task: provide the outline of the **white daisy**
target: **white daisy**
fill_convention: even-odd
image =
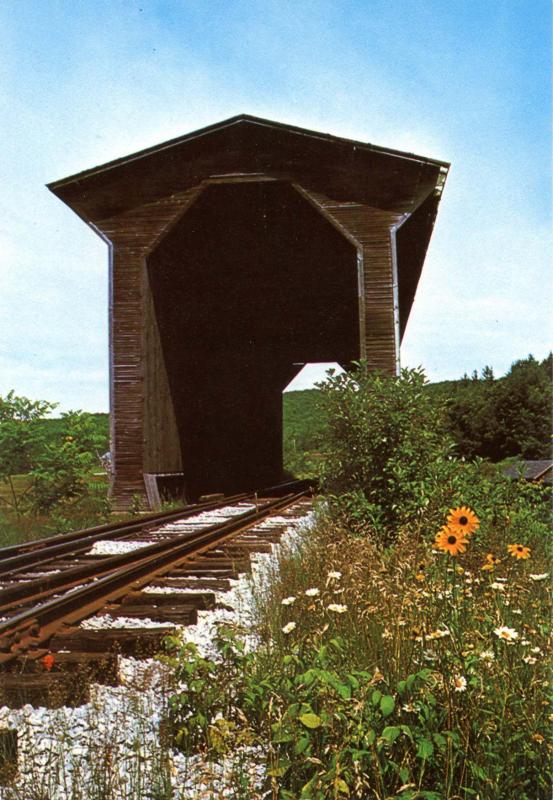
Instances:
[[[296,600],[295,596],[289,596],[283,599],[282,598],[281,604],[285,606],[289,606],[293,604]]]
[[[310,588],[305,591],[305,595],[309,597],[314,597],[320,594],[320,590],[317,588]]]
[[[327,606],[328,610],[339,614],[345,613],[347,610],[347,605],[345,605],[332,603]]]
[[[530,574],[529,577],[532,580],[538,582],[536,581],[541,581],[545,580],[549,577],[549,573],[543,573],[539,574]]]
[[[338,580],[342,577],[342,573],[338,571],[329,571],[327,575],[328,578]]]
[[[288,623],[281,629],[284,634],[288,634],[292,632],[296,627],[296,623],[292,621]]]
[[[462,692],[466,691],[467,684],[466,677],[457,675],[454,678],[453,683],[454,687],[454,691],[458,692]]]
[[[491,661],[495,660],[495,656],[492,650],[484,650],[479,654],[479,658],[484,661]]]
[[[499,638],[504,640],[508,642],[512,642],[518,638],[519,636],[518,632],[514,629],[510,628],[506,626],[501,626],[493,630],[495,635]]]

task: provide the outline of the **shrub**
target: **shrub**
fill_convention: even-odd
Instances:
[[[354,371],[332,376],[320,386],[328,424],[325,456],[321,470],[321,489],[329,496],[334,507],[344,513],[348,524],[358,529],[370,529],[386,542],[392,541],[402,523],[414,521],[432,505],[437,508],[453,477],[454,466],[450,461],[453,445],[444,428],[444,411],[425,391],[426,380],[421,369],[403,370],[399,377],[384,376],[370,371],[364,363],[359,363]]]

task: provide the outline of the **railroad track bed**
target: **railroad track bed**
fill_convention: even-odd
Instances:
[[[179,628],[184,636],[208,648],[215,621],[234,618],[242,601],[244,578],[262,555],[269,557],[286,530],[295,530],[312,506],[306,488],[294,485],[283,497],[243,496],[219,500],[135,522],[109,526],[74,533],[0,552],[0,704],[16,709],[25,706],[78,706],[89,701],[92,684],[118,685],[122,659],[146,659],[161,649],[164,637]]]

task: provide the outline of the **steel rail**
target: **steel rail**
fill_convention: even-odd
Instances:
[[[85,551],[96,542],[108,539],[120,539],[164,522],[188,517],[204,511],[213,510],[247,499],[252,495],[240,494],[227,497],[223,500],[189,506],[156,515],[149,515],[142,519],[82,530],[77,532],[41,540],[39,546],[4,559],[0,561],[0,578],[9,578],[29,567],[45,566],[61,555],[77,555]],[[4,553],[0,549],[0,559]]]
[[[0,614],[4,614],[23,604],[35,603],[48,597],[104,575],[135,561],[143,554],[158,546],[186,540],[193,537],[196,532],[188,531],[179,535],[170,537],[161,542],[145,543],[143,547],[130,551],[109,556],[101,556],[96,560],[81,564],[30,580],[20,581],[0,589]],[[251,499],[246,495],[233,502],[241,502],[245,499]],[[229,503],[222,503],[223,508]],[[177,519],[184,518],[180,515]]]
[[[66,543],[80,541],[94,537],[99,541],[106,538],[121,538],[165,520],[189,516],[203,511],[212,510],[249,498],[277,496],[312,486],[312,482],[307,480],[293,480],[269,487],[227,496],[222,499],[187,505],[167,511],[144,515],[137,519],[120,522],[114,522],[31,541],[23,544],[0,548],[0,577],[14,573],[19,564],[23,566],[47,563],[38,559],[42,554]],[[21,561],[16,561],[19,556]]]
[[[12,660],[29,647],[35,648],[44,643],[64,625],[74,624],[96,612],[108,602],[116,600],[128,593],[130,587],[136,589],[150,582],[155,577],[165,574],[179,564],[214,547],[276,512],[296,503],[307,494],[306,490],[269,502],[257,509],[238,516],[229,521],[211,526],[193,535],[181,536],[167,542],[157,543],[134,552],[135,562],[114,570],[108,574],[84,586],[21,613],[0,624],[0,664]]]
[[[105,574],[113,569],[128,563],[132,556],[132,552],[100,558],[96,561],[71,567],[32,579],[18,582],[0,589],[0,614],[4,614],[25,603],[35,603],[48,597]],[[211,510],[231,504],[247,500],[257,502],[259,495],[273,496],[287,489],[304,490],[311,490],[311,482],[304,480],[298,480],[272,486],[255,493],[230,496],[211,506]],[[137,522],[139,530],[149,530],[158,517],[154,515],[148,517],[144,526]],[[32,561],[33,566],[43,566],[50,561],[50,560]],[[185,518],[196,513],[191,511],[190,514],[177,515],[177,519]],[[167,515],[163,513],[161,522],[168,521]],[[78,554],[74,549],[65,555]],[[7,574],[17,574],[13,571]]]

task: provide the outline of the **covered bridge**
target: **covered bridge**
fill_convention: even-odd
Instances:
[[[417,287],[448,167],[442,162],[245,115],[241,115],[54,183],[48,186],[110,245],[110,415],[113,474],[112,495],[116,508],[128,507],[134,495],[145,496],[145,475],[182,474],[188,499],[210,491],[234,491],[277,482],[282,475],[282,391],[306,362],[338,362],[345,366],[362,357],[375,368],[394,375],[398,367],[399,346]]]

